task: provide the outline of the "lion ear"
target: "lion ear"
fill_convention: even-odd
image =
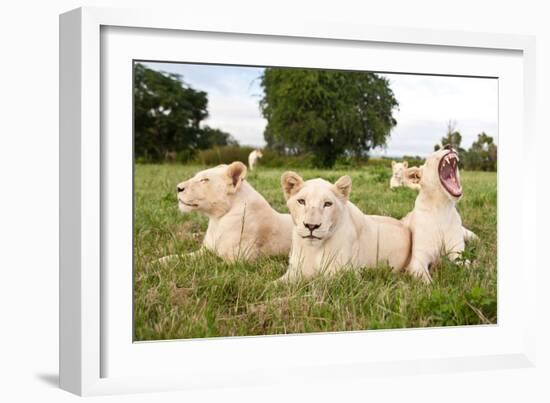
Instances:
[[[395,166],[396,162],[392,160],[391,163],[392,168]]]
[[[347,199],[349,197],[350,191],[351,193],[352,182],[351,178],[347,175],[340,177],[334,184],[334,185],[336,192],[342,196]]]
[[[404,160],[403,163],[404,168],[408,168],[408,161]]]
[[[302,187],[304,182],[302,178],[296,173],[291,171],[287,171],[282,175],[281,179],[281,183],[284,195],[287,200],[293,195],[297,193]]]
[[[419,184],[420,181],[422,176],[422,169],[418,167],[412,167],[405,170],[405,177],[412,183]]]
[[[246,176],[247,172],[247,167],[243,163],[239,161],[235,161],[227,167],[226,174],[229,180],[229,188],[230,193],[234,193],[239,187],[242,182]]]

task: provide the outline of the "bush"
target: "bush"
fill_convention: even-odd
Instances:
[[[388,183],[392,175],[392,173],[386,163],[386,165],[382,166],[383,165],[374,165],[370,171],[372,174],[374,182],[379,183]]]
[[[254,147],[229,145],[227,146],[219,146],[203,150],[184,150],[177,153],[174,162],[182,164],[194,163],[207,166],[214,166],[222,164],[229,164],[235,161],[239,161],[248,166],[248,156],[254,149]],[[264,149],[260,165],[269,168],[285,168],[290,169],[307,168],[305,169],[314,168],[314,155],[307,153],[296,155],[287,155],[274,150]],[[400,161],[407,160],[410,166],[421,166],[425,161],[419,157],[407,156],[400,158],[377,157],[373,158],[365,157],[344,156],[337,159],[335,166],[338,169],[357,169],[365,166],[374,167],[379,167],[387,170],[391,168],[391,161]],[[141,157],[136,157],[136,163],[147,163],[152,161]]]
[[[379,157],[375,158],[369,158],[367,162],[362,164],[372,167],[378,167],[391,168],[391,162],[393,161],[400,162],[407,161],[409,167],[416,166],[420,166],[424,164],[425,160],[418,156],[404,156],[400,158]]]
[[[193,150],[183,150],[185,151],[180,151],[176,153],[176,162],[181,164],[185,164],[190,162],[193,158],[194,157],[196,152]]]
[[[248,156],[253,149],[252,147],[228,146],[221,146],[199,151],[194,159],[202,165],[213,166],[224,164],[229,164],[235,161],[240,161],[247,165],[248,163]]]
[[[495,146],[494,156],[489,154],[489,152],[480,151],[471,149],[461,155],[462,159],[463,166],[465,170],[478,171],[497,171],[496,147]]]
[[[385,158],[370,158],[368,161],[367,165],[373,167],[384,167],[386,168],[391,167],[391,159]]]
[[[313,167],[313,155],[309,154],[291,155],[287,155],[279,153],[275,151],[269,150],[263,150],[263,157],[260,164],[267,167],[276,168],[286,168],[290,169],[297,168],[309,168]]]
[[[195,161],[203,165],[212,166],[223,164],[228,164],[235,161],[241,161],[248,166],[248,156],[254,149],[253,147],[241,146],[223,146],[199,151],[195,157]],[[286,155],[270,150],[263,150],[263,156],[260,162],[261,166],[276,168],[298,168],[308,168],[312,166],[312,156],[307,154],[295,156]]]
[[[419,166],[423,165],[425,161],[426,160],[419,156],[413,156],[405,155],[402,157],[402,161],[403,160],[409,161],[408,162],[409,167],[414,166]]]
[[[235,161],[241,161],[248,166],[248,156],[255,148],[248,146],[220,146],[209,149],[200,150],[193,154],[178,153],[177,161],[183,163],[192,161],[199,164],[207,166],[215,166],[221,164],[229,164]],[[260,166],[272,168],[300,169],[310,169],[315,167],[314,162],[314,155],[307,153],[296,155],[288,155],[274,150],[266,149],[262,149],[263,157],[260,161]],[[368,156],[362,157],[344,156],[337,159],[335,167],[341,169],[349,168],[354,169],[366,166],[378,167],[388,169],[390,168],[392,159],[385,157],[368,158]],[[416,156],[406,156],[398,161],[407,160],[410,166],[418,166],[423,164],[424,160]]]

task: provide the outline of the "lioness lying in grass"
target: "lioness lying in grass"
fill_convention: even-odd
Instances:
[[[404,187],[402,186],[408,187],[417,190],[421,187],[419,185],[410,181],[405,174],[405,173],[408,168],[408,161],[398,162],[392,160],[391,166],[392,164],[392,176],[390,179],[390,188],[393,189],[399,187]]]
[[[288,270],[280,280],[294,280],[302,277],[307,278],[320,273],[330,274],[345,268],[373,267],[382,262],[397,270],[404,268],[408,262],[411,245],[411,234],[407,227],[397,220],[389,217],[364,215],[349,199],[352,184],[350,176],[343,176],[333,184],[321,179],[316,179],[305,181],[295,172],[286,172],[281,179],[283,191],[293,220],[292,243]]]
[[[194,177],[177,185],[177,193],[179,209],[185,213],[193,211],[198,211],[207,215],[209,219],[208,227],[203,242],[202,248],[210,250],[224,259],[231,261],[242,259],[251,260],[262,256],[285,255],[289,253],[291,243],[292,223],[290,215],[278,213],[269,204],[245,179],[247,168],[242,162],[234,162],[229,165],[222,165],[198,172]],[[162,263],[174,259],[175,254],[161,259]]]

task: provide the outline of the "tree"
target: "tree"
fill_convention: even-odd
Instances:
[[[492,137],[483,132],[478,135],[477,141],[473,142],[469,150],[465,153],[464,164],[467,169],[487,171],[496,171],[497,167],[497,147]]]
[[[462,136],[458,130],[456,130],[456,121],[449,120],[447,126],[447,132],[445,136],[441,140],[441,145],[437,143],[434,147],[434,151],[438,151],[441,147],[450,146],[454,149],[460,153],[464,153],[465,151],[461,146]]]
[[[167,154],[182,150],[201,148],[204,144],[200,124],[208,115],[207,108],[207,96],[205,92],[196,90],[184,83],[180,75],[158,72],[136,63],[134,73],[134,116],[135,156],[150,160],[162,160]]]
[[[208,126],[204,126],[201,130],[200,136],[201,140],[199,146],[202,150],[203,149],[211,148],[215,146],[239,146],[238,140],[234,139],[232,135],[219,129],[215,129]]]
[[[337,157],[344,154],[357,156],[367,154],[372,148],[385,145],[391,130],[396,125],[392,112],[399,105],[390,87],[388,80],[373,73],[281,68],[266,68],[261,78],[264,95],[260,102],[261,112],[268,122],[264,135],[268,147],[292,154],[307,152],[313,153],[316,166],[329,167],[334,165]]]

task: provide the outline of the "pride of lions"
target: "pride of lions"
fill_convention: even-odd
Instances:
[[[461,258],[466,241],[477,238],[475,234],[463,227],[456,205],[463,193],[458,166],[459,156],[451,147],[432,153],[421,167],[411,167],[401,163],[392,163],[393,173],[391,187],[404,185],[419,190],[413,210],[400,220],[390,217],[365,214],[349,200],[353,181],[346,174],[333,183],[320,178],[304,181],[296,172],[285,172],[281,178],[282,189],[290,214],[279,213],[246,181],[247,167],[239,161],[198,172],[195,176],[177,185],[178,206],[182,212],[198,211],[208,216],[209,222],[201,249],[193,254],[208,250],[229,261],[257,259],[262,256],[289,255],[288,269],[280,281],[291,281],[323,274],[329,275],[340,270],[385,265],[396,271],[404,270],[428,283],[432,281],[430,270],[443,254],[456,263],[469,264]],[[396,164],[399,164],[399,175],[395,175]],[[165,261],[174,257],[168,256],[160,260]]]

